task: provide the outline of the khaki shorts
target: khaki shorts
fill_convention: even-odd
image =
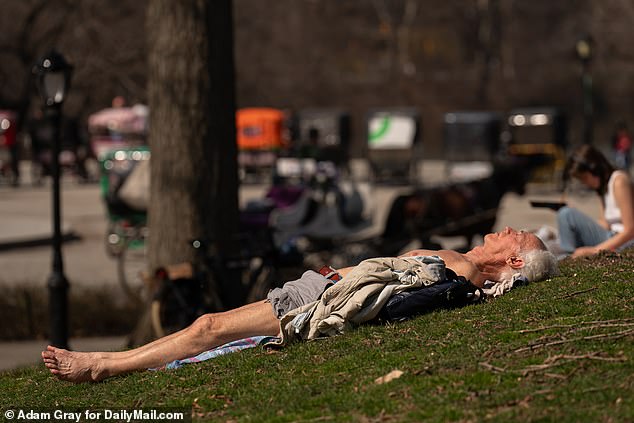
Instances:
[[[270,301],[275,315],[279,319],[288,312],[294,309],[313,302],[319,299],[324,291],[333,284],[333,282],[315,271],[307,270],[299,279],[285,283],[282,288],[275,288],[268,293],[267,300]]]

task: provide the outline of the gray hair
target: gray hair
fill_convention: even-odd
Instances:
[[[538,281],[559,275],[559,269],[557,264],[557,260],[553,253],[546,249],[532,249],[518,253],[523,260],[525,264],[522,268],[506,270],[502,271],[499,278],[499,282],[506,281],[510,281],[513,276],[518,273],[528,281],[533,282]]]

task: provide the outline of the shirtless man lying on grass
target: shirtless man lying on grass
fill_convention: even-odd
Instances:
[[[187,328],[137,348],[120,352],[76,352],[49,346],[41,353],[44,363],[51,373],[60,379],[77,383],[101,380],[108,377],[145,369],[160,367],[172,361],[193,356],[229,342],[253,336],[265,335],[276,336],[280,330],[279,320],[285,311],[271,305],[276,303],[269,293],[270,298],[224,312],[206,314],[200,317]],[[512,274],[519,273],[529,281],[541,280],[558,273],[555,258],[535,235],[522,231],[516,231],[507,227],[503,231],[486,235],[483,244],[463,254],[450,250],[413,250],[400,257],[437,255],[444,260],[446,267],[480,287],[488,280],[499,282],[510,280]],[[353,268],[346,268],[338,271],[344,277]],[[316,301],[321,293],[310,299],[306,302]],[[313,287],[306,285],[307,291],[317,291]],[[318,278],[325,279],[313,271]]]

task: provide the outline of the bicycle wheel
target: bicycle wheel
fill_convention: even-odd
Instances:
[[[105,243],[106,253],[111,257],[118,257],[126,247],[125,242],[126,238],[127,238],[125,229],[121,222],[115,221],[109,223],[106,233],[105,238]]]
[[[204,313],[203,307],[200,303],[202,296],[200,284],[194,279],[185,279],[172,281],[168,279],[161,280],[161,286],[155,295],[151,305],[151,321],[154,332],[159,338],[184,328],[191,324],[196,318]]]
[[[247,295],[247,303],[251,303],[260,300],[265,299],[269,291],[276,285],[277,273],[275,268],[263,262],[256,268],[250,270],[248,275],[249,281],[249,289]]]
[[[119,282],[121,287],[127,296],[134,302],[140,303],[142,299],[143,283],[143,274],[146,270],[147,263],[146,258],[146,245],[143,239],[131,239],[125,241],[125,247],[116,255],[117,265],[117,273]]]

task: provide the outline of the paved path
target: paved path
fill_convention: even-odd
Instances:
[[[8,248],[30,240],[33,245],[50,237],[51,230],[50,209],[51,198],[49,186],[33,187],[27,185],[16,189],[5,186],[0,186],[0,279],[0,284],[22,285],[27,284],[40,285],[44,290],[51,267],[51,249],[49,245],[42,245],[19,248]],[[105,254],[104,241],[107,221],[98,185],[81,185],[70,179],[64,179],[62,191],[62,212],[65,232],[75,234],[79,240],[64,243],[63,249],[65,272],[71,286],[111,286],[118,290],[115,262]],[[533,230],[543,225],[555,226],[555,213],[549,210],[532,208],[528,201],[532,199],[557,199],[558,195],[533,189],[531,193],[523,197],[510,194],[503,198],[496,226],[496,231],[508,225],[515,228]],[[39,361],[39,352],[46,343],[45,341],[0,343],[0,370]],[[370,191],[375,222],[370,231],[379,231],[392,200],[401,188],[391,187],[377,187]],[[72,343],[73,347],[116,349],[122,345],[121,338],[108,338],[103,345],[101,340],[76,341]],[[569,199],[570,203],[593,215],[598,214],[598,203],[593,196],[574,196]],[[242,203],[261,196],[266,187],[249,185],[242,188],[240,194]],[[430,165],[427,170],[430,180],[443,173]],[[444,239],[448,248],[452,246],[452,239]]]

